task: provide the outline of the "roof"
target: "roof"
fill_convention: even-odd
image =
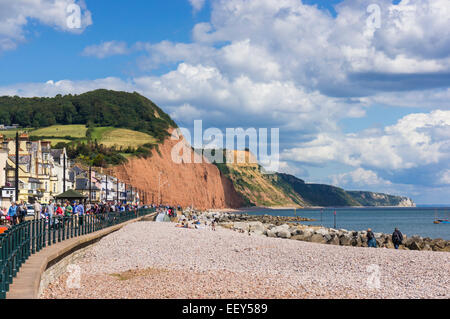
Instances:
[[[60,199],[85,199],[88,197],[79,193],[74,190],[71,189],[63,193],[56,196],[55,198]]]

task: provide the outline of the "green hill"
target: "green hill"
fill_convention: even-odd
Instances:
[[[53,98],[40,97],[30,98],[13,97],[7,96],[0,97],[0,123],[7,125],[18,124],[22,127],[32,127],[36,129],[57,125],[83,124],[92,127],[98,126],[105,127],[127,128],[131,130],[138,131],[148,134],[161,143],[168,135],[167,130],[171,127],[177,127],[175,122],[154,103],[136,92],[132,93],[112,91],[101,89],[78,95],[58,95]]]
[[[236,191],[241,195],[248,206],[257,206],[274,207],[278,206],[291,207],[295,206],[306,207],[318,206],[323,207],[382,206],[410,206],[414,203],[408,198],[384,194],[370,192],[348,191],[334,186],[321,184],[310,184],[292,175],[280,173],[268,174],[261,173],[261,166],[249,161],[253,156],[247,152],[245,152],[246,163],[235,164],[215,163],[223,175],[224,175],[232,181]],[[235,157],[237,153],[244,151],[235,151]]]

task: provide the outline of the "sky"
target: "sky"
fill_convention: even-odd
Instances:
[[[100,88],[142,93],[174,118],[178,125],[192,129],[194,120],[203,120],[203,128],[280,128],[280,171],[291,173],[309,182],[326,183],[352,190],[367,190],[411,197],[417,204],[450,204],[450,0],[333,0],[172,0],[168,1],[142,0],[125,1],[87,0],[0,0],[0,95],[37,96],[54,96],[58,94],[77,94]]]

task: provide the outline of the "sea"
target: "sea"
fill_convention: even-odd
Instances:
[[[313,225],[320,225],[325,227],[357,231],[366,230],[370,227],[373,232],[378,232],[391,234],[396,227],[404,234],[408,236],[418,235],[424,237],[429,237],[434,239],[439,238],[450,240],[450,224],[434,224],[435,219],[446,219],[450,220],[450,207],[426,207],[404,208],[380,208],[335,208],[313,209],[281,209],[277,210],[273,209],[257,209],[244,212],[253,215],[298,216],[316,220],[309,222],[301,222],[302,224]],[[333,214],[336,210],[336,216]]]

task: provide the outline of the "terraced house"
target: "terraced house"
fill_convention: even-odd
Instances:
[[[50,142],[46,141],[30,141],[27,134],[20,134],[19,139],[19,199],[29,203],[35,202],[36,200],[42,203],[47,203],[55,196],[63,192],[63,171],[61,159],[61,155],[65,154],[65,150],[52,150]],[[1,150],[3,154],[7,154],[6,161],[3,168],[5,175],[5,182],[2,186],[14,188],[15,186],[16,147],[14,139],[6,139],[2,137],[1,144]],[[52,156],[60,154],[57,160]],[[66,179],[69,179],[67,174]]]

